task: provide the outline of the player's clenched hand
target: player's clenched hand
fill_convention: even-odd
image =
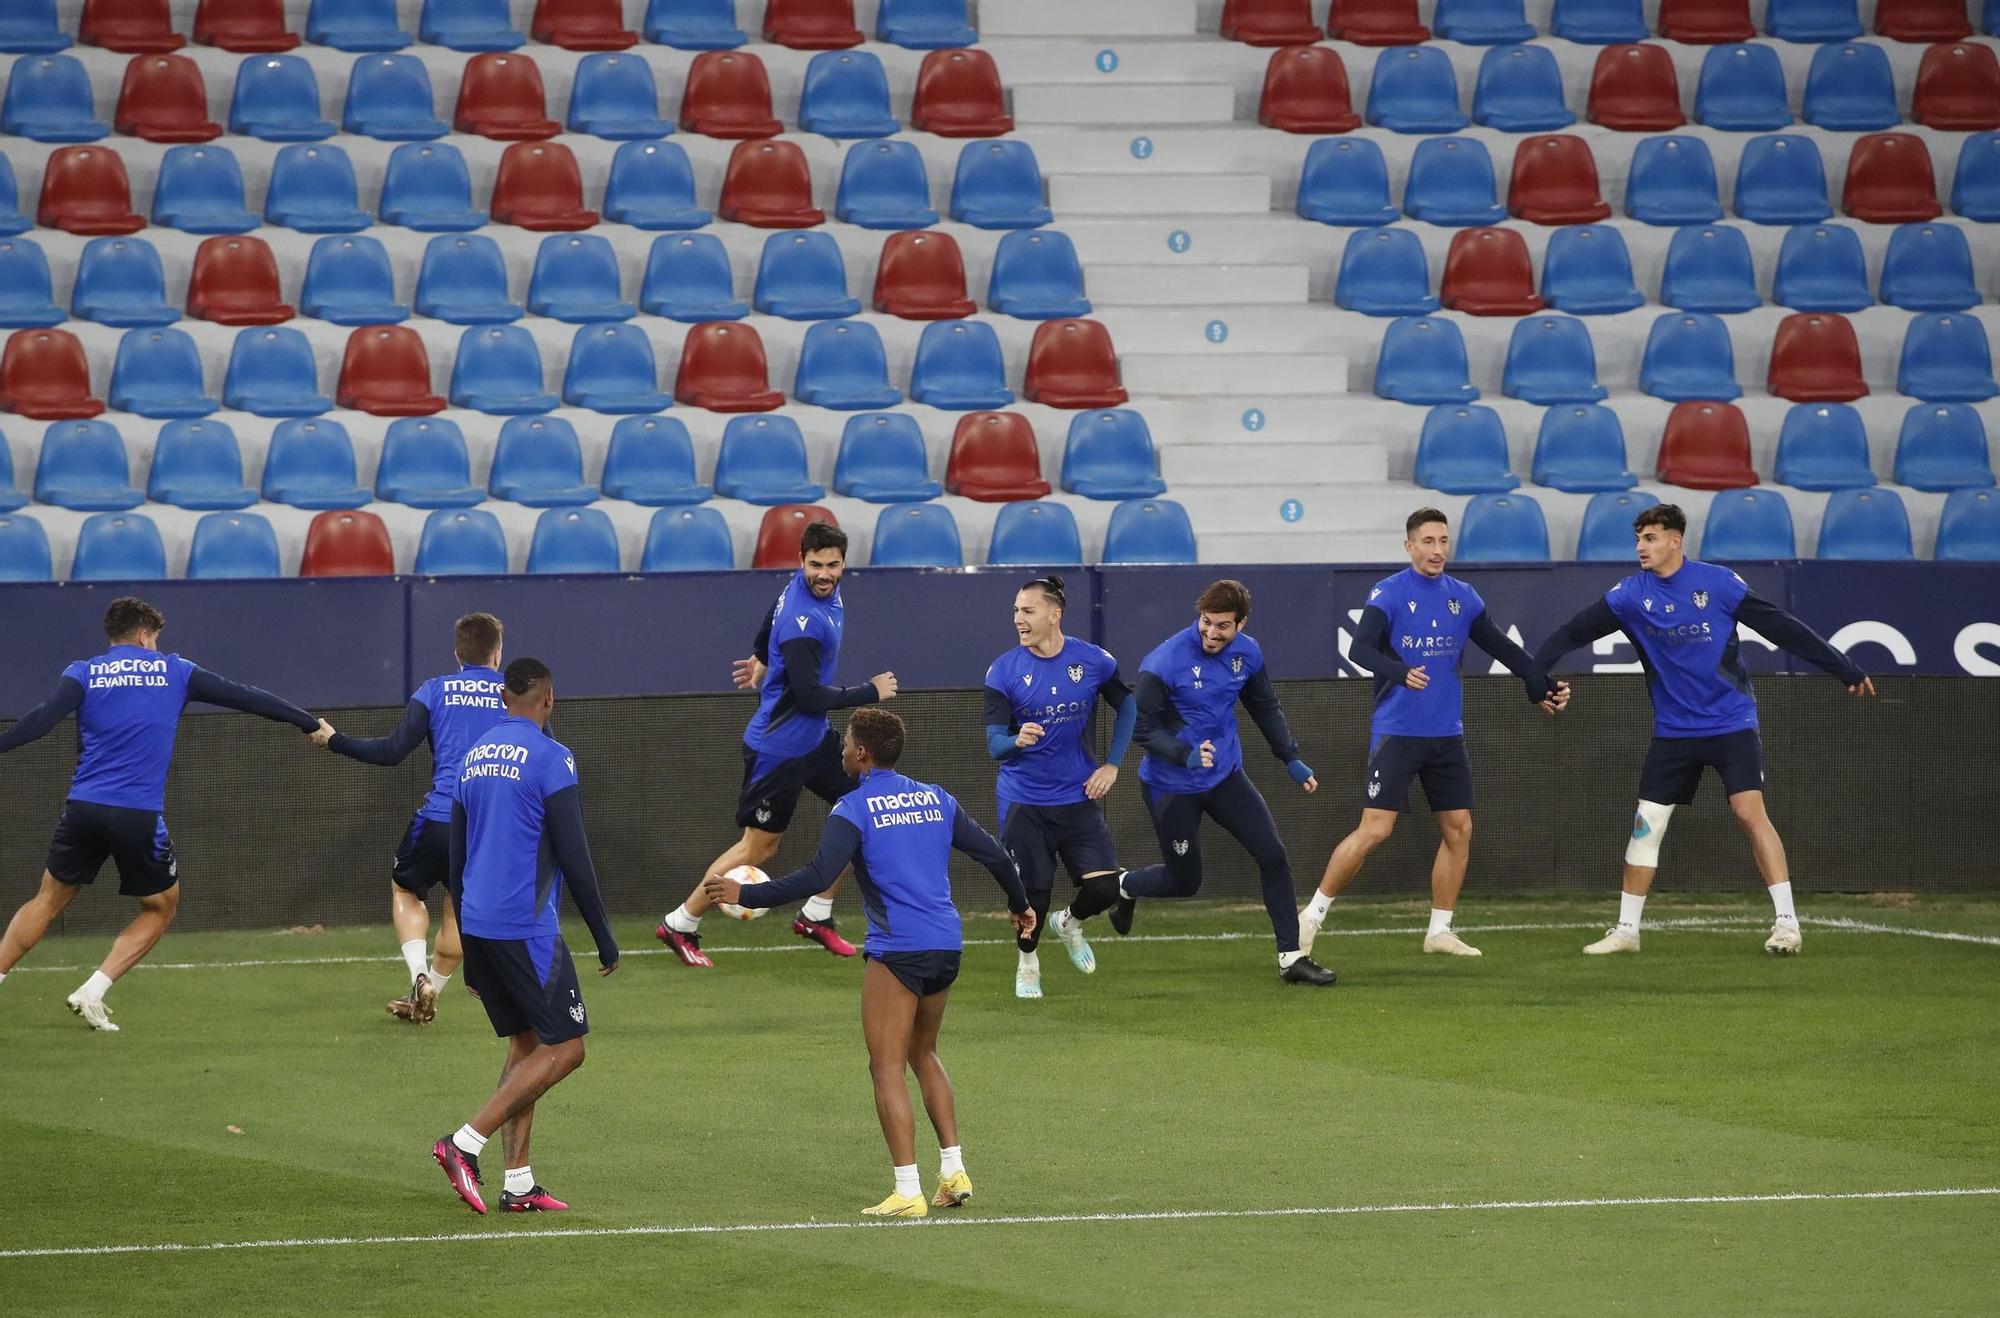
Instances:
[[[598,969],[600,977],[608,976],[615,972],[618,968],[620,963],[617,959],[607,963],[601,963]]]
[[[732,679],[737,689],[748,690],[755,689],[761,686],[765,674],[766,666],[760,659],[753,656],[735,661],[732,668]]]
[[[871,679],[871,683],[877,692],[878,700],[885,702],[894,698],[899,693],[899,683],[893,672],[885,672]]]
[[[1085,790],[1087,798],[1091,800],[1098,800],[1107,795],[1117,780],[1119,771],[1117,765],[1105,764],[1098,767],[1086,781]]]
[[[1035,911],[1031,909],[1023,912],[1011,914],[1011,919],[1019,937],[1027,937],[1032,935],[1037,923],[1037,917]]]
[[[1569,683],[1557,681],[1552,692],[1540,702],[1540,707],[1547,713],[1552,716],[1565,709],[1571,695]]]
[[[1847,688],[1850,694],[1863,697],[1871,697],[1877,694],[1872,678],[1864,676],[1863,680],[1859,684],[1852,685]]]
[[[1200,768],[1206,769],[1214,767],[1214,746],[1212,741],[1204,740],[1197,749],[1197,756]]]
[[[1023,748],[1028,748],[1036,744],[1046,732],[1038,722],[1029,721],[1022,725],[1015,739],[1015,746]]]
[[[308,735],[316,747],[325,748],[329,745],[332,738],[337,734],[335,728],[322,717],[317,728]]]
[[[740,895],[741,886],[738,882],[719,875],[711,875],[704,880],[702,887],[703,894],[713,903],[736,903]]]
[[[1424,690],[1428,684],[1428,676],[1424,666],[1414,666],[1406,673],[1405,685],[1412,690]]]

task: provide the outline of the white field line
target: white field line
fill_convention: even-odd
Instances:
[[[903,1221],[848,1220],[696,1225],[650,1225],[598,1228],[519,1229],[364,1237],[310,1237],[186,1243],[181,1242],[0,1249],[0,1260],[63,1257],[438,1244],[533,1239],[697,1236],[894,1229],[960,1229],[976,1227],[1340,1217],[1473,1212],[1540,1211],[1637,1207],[1681,1207],[1974,1198],[2000,1196],[2000,1186],[1835,1192],[1807,1192],[1416,1203],[1279,1208],[1166,1210],[1150,1212],[950,1217]]]

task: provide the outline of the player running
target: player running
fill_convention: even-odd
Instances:
[[[1553,715],[1567,700],[1567,684],[1551,683],[1526,652],[1495,625],[1474,587],[1443,572],[1450,550],[1449,520],[1441,510],[1423,507],[1407,518],[1405,548],[1412,566],[1377,583],[1369,593],[1350,655],[1372,673],[1375,700],[1365,802],[1359,825],[1333,851],[1314,897],[1300,914],[1300,947],[1309,954],[1335,897],[1356,877],[1367,856],[1388,839],[1406,805],[1411,779],[1419,779],[1442,838],[1431,870],[1432,906],[1423,952],[1471,957],[1482,954],[1455,934],[1450,924],[1468,864],[1473,802],[1472,773],[1464,742],[1460,666],[1469,640],[1521,678],[1531,700]]]
[[[1041,999],[1038,943],[1049,912],[1058,856],[1080,889],[1070,908],[1055,914],[1052,926],[1079,972],[1094,973],[1095,957],[1081,930],[1082,921],[1116,903],[1118,870],[1112,840],[1100,801],[1114,785],[1135,724],[1138,707],[1111,654],[1093,644],[1064,636],[1061,626],[1066,604],[1063,578],[1053,575],[1032,580],[1016,594],[1013,622],[1021,643],[991,663],[985,679],[984,718],[989,754],[1000,763],[997,792],[1002,843],[1017,863],[1037,925],[1018,939],[1016,998]],[[1094,704],[1100,698],[1117,713],[1105,762],[1098,765],[1084,742]]]
[[[184,705],[196,701],[243,711],[307,731],[333,732],[330,725],[266,691],[227,680],[178,655],[158,652],[165,616],[151,604],[131,596],[112,600],[103,621],[109,650],[65,667],[53,694],[0,735],[0,754],[36,741],[72,712],[77,716],[80,751],[72,784],[51,844],[38,892],[17,910],[0,940],[0,981],[37,944],[47,929],[110,859],[118,866],[121,894],[139,899],[140,914],[117,936],[106,959],[66,1001],[71,1010],[98,1031],[119,1031],[104,1000],[106,992],[158,942],[174,918],[179,898],[178,865],[163,814],[165,786]]]
[[[1290,862],[1267,804],[1245,772],[1234,710],[1239,699],[1295,782],[1310,794],[1319,786],[1290,733],[1257,642],[1241,630],[1252,606],[1249,590],[1239,582],[1224,579],[1209,585],[1197,600],[1197,621],[1154,648],[1141,665],[1136,738],[1145,751],[1140,770],[1143,797],[1155,826],[1164,863],[1128,872],[1120,880],[1110,922],[1120,935],[1131,931],[1136,898],[1189,897],[1198,892],[1203,878],[1199,833],[1202,816],[1210,816],[1248,850],[1259,869],[1262,893],[1276,941],[1281,983],[1330,986],[1337,978],[1301,949]]]
[[[1624,578],[1545,641],[1534,658],[1545,671],[1565,654],[1614,632],[1623,631],[1639,653],[1655,713],[1654,736],[1642,766],[1637,811],[1625,858],[1619,921],[1602,939],[1582,949],[1591,955],[1640,951],[1640,916],[1658,864],[1661,841],[1675,806],[1693,802],[1704,768],[1713,767],[1720,776],[1733,814],[1751,842],[1752,854],[1774,904],[1775,920],[1764,950],[1780,956],[1799,953],[1801,938],[1783,843],[1765,811],[1762,748],[1752,684],[1739,656],[1738,625],[1747,626],[1775,645],[1837,677],[1855,696],[1874,696],[1872,678],[1801,621],[1756,595],[1733,570],[1684,557],[1685,514],[1677,505],[1659,504],[1641,511],[1634,523],[1640,572]]]
[[[809,790],[831,805],[856,787],[850,772],[842,768],[841,742],[827,718],[829,711],[893,700],[899,688],[894,673],[882,673],[861,686],[833,687],[844,628],[844,608],[840,593],[848,541],[845,532],[827,523],[807,525],[801,539],[801,568],[786,585],[756,638],[754,655],[735,664],[736,686],[760,691],[759,706],[744,734],[744,776],[736,817],[743,836],[709,866],[709,877],[743,865],[764,867],[775,854],[803,790]],[[683,903],[664,917],[654,934],[688,967],[711,967],[711,958],[701,950],[700,919],[713,903],[699,884]],[[839,935],[831,909],[839,871],[833,873],[825,890],[805,901],[792,931],[841,957],[852,957],[857,949]]]
[[[851,863],[869,916],[861,1012],[877,1113],[894,1169],[895,1191],[863,1214],[886,1217],[924,1217],[927,1213],[916,1164],[914,1122],[904,1070],[914,1071],[941,1149],[940,1185],[929,1205],[944,1208],[962,1206],[973,1195],[956,1124],[954,1092],[935,1050],[950,989],[959,971],[963,932],[947,875],[951,850],[962,850],[988,869],[1003,888],[1018,935],[1032,934],[1036,921],[1014,863],[1003,848],[942,789],[895,772],[906,743],[904,723],[888,710],[862,709],[850,718],[842,745],[842,764],[858,785],[835,804],[812,862],[784,878],[747,886],[716,875],[704,881],[707,900],[770,908],[820,890]]]
[[[494,1132],[501,1132],[506,1168],[500,1207],[509,1212],[560,1211],[569,1207],[536,1184],[530,1164],[531,1129],[537,1100],[583,1063],[588,1022],[573,959],[561,934],[558,913],[565,885],[592,935],[602,976],[615,972],[621,957],[605,914],[587,842],[574,756],[545,732],[554,703],[552,673],[540,660],[522,657],[506,667],[503,688],[504,716],[466,751],[458,775],[451,822],[449,886],[460,913],[466,982],[484,1007],[497,1035],[509,1041],[497,1090],[464,1126],[434,1142],[432,1153],[456,1193],[478,1214],[485,1214],[478,1159]]]
[[[392,921],[410,977],[409,993],[386,1004],[391,1015],[425,1025],[434,1019],[439,996],[461,961],[461,938],[447,883],[442,896],[442,919],[433,955],[426,961],[425,949],[429,926],[428,896],[447,877],[452,798],[465,751],[504,716],[501,694],[502,624],[490,613],[470,613],[455,621],[454,650],[460,666],[456,672],[429,679],[409,698],[400,724],[388,736],[364,739],[340,734],[315,734],[314,742],[362,763],[393,766],[401,763],[420,744],[430,744],[434,770],[431,789],[417,810],[396,851],[392,871]]]

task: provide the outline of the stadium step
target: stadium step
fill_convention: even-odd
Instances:
[[[1163,447],[1160,453],[1161,474],[1173,489],[1185,485],[1239,485],[1292,487],[1305,483],[1321,484],[1386,481],[1386,451],[1378,443],[1281,443],[1229,441]]]
[[[1221,82],[1141,82],[1101,79],[1095,82],[1019,82],[1013,88],[1013,114],[1020,125],[1082,124],[1146,126],[1227,123],[1234,117],[1236,92],[1229,84]]]
[[[1133,353],[1121,356],[1121,369],[1125,386],[1136,394],[1161,394],[1173,396],[1203,396],[1219,392],[1252,389],[1271,395],[1339,395],[1347,391],[1347,364],[1341,356],[1323,353]]]
[[[1397,549],[1396,541],[1384,533],[1371,534],[1328,530],[1323,518],[1318,525],[1309,526],[1304,518],[1291,529],[1280,531],[1256,531],[1205,529],[1199,516],[1194,519],[1198,546],[1203,562],[1266,564],[1303,563],[1329,563],[1358,564],[1390,562]]]
[[[982,6],[978,22],[982,39],[1009,37],[1118,36],[1192,36],[1196,30],[1196,0],[1007,0]]]
[[[1304,303],[1309,293],[1309,268],[1303,265],[1205,265],[1163,262],[1155,264],[1091,264],[1087,274],[1087,291],[1095,306],[1190,306]]]
[[[1055,174],[1048,177],[1050,207],[1063,216],[1125,215],[1266,214],[1271,209],[1272,181],[1267,175],[1241,173],[1185,174],[1127,172],[1112,174]]]

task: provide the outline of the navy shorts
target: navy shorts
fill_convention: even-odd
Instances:
[[[1369,760],[1365,807],[1400,812],[1408,809],[1408,789],[1413,778],[1420,781],[1431,811],[1472,810],[1474,801],[1472,772],[1463,737],[1423,737],[1386,735],[1375,737]]]
[[[155,811],[68,800],[50,845],[46,869],[57,881],[74,886],[91,885],[107,859],[115,861],[120,877],[119,893],[140,898],[165,892],[178,882],[178,866],[163,815]]]
[[[532,1030],[543,1044],[554,1045],[588,1034],[587,1018],[572,955],[560,936],[525,939],[491,939],[463,933],[463,972],[466,984],[479,997],[498,1036],[508,1038]]]
[[[944,992],[952,986],[959,974],[961,955],[959,951],[928,950],[904,952],[864,953],[867,958],[878,961],[887,969],[914,995],[921,998]]]
[[[859,785],[857,780],[847,775],[841,764],[841,741],[832,730],[814,750],[797,757],[778,759],[744,745],[744,775],[736,818],[737,826],[781,834],[787,829],[802,791],[809,790],[831,805]]]
[[[1753,728],[1716,736],[1687,738],[1654,737],[1649,747],[1640,775],[1639,799],[1669,806],[1692,803],[1705,768],[1714,767],[1722,781],[1727,795],[1762,790],[1765,778],[1760,732]]]
[[[1115,853],[1107,821],[1098,802],[1087,801],[1057,805],[1007,803],[1003,816],[1000,840],[1015,862],[1028,892],[1049,892],[1054,886],[1054,865],[1059,856],[1073,881],[1080,884],[1085,875],[1117,870]]]
[[[392,880],[396,886],[410,892],[420,900],[427,900],[432,888],[446,883],[449,867],[450,825],[418,816],[412,822],[396,852],[392,872]]]

